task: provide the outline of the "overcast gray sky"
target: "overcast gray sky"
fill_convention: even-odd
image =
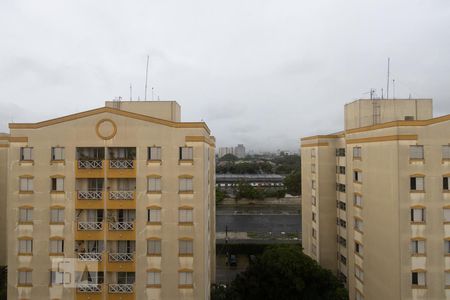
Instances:
[[[102,106],[104,101],[119,96],[129,99],[129,84],[133,83],[133,99],[144,96],[146,54],[150,55],[149,85],[162,100],[177,100],[182,106],[182,121],[206,120],[221,147],[241,143],[254,150],[297,149],[301,136],[325,133],[342,129],[343,104],[357,98],[366,97],[371,87],[380,90],[386,86],[386,59],[391,56],[391,72],[396,81],[396,97],[430,97],[434,99],[435,115],[450,114],[450,2],[446,0],[340,0],[283,1],[279,0],[175,1],[118,1],[112,0],[40,1],[0,0],[0,131],[6,131],[8,122],[33,122]]]

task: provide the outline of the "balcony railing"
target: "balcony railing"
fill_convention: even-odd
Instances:
[[[99,169],[103,168],[103,161],[101,160],[79,160],[78,163],[78,169]]]
[[[109,225],[109,230],[114,231],[124,231],[133,230],[134,228],[134,222],[110,222]]]
[[[101,292],[102,288],[102,286],[101,284],[85,283],[81,283],[77,284],[77,291],[83,293],[96,293]]]
[[[102,199],[103,193],[102,191],[78,191],[78,199],[83,200],[97,200]]]
[[[99,262],[102,261],[102,253],[78,253],[78,259],[81,261],[95,261]]]
[[[112,200],[133,200],[134,198],[134,192],[132,191],[110,191],[109,194],[109,199]]]
[[[112,262],[129,262],[134,260],[134,256],[133,253],[110,253],[109,256],[109,261]]]
[[[132,284],[109,284],[109,293],[133,293],[134,287],[134,285]]]
[[[103,229],[103,222],[78,222],[78,230],[87,231],[98,231]]]
[[[112,169],[132,169],[134,168],[134,164],[133,160],[110,160],[110,166],[108,166]]]

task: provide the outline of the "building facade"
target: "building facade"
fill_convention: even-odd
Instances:
[[[345,106],[345,131],[334,134],[306,137],[301,140],[302,170],[302,237],[304,252],[335,273],[345,282],[349,290],[350,299],[450,299],[450,191],[449,187],[450,167],[450,115],[432,118],[432,101],[428,99],[409,99],[405,100],[358,100]]]
[[[7,151],[7,229],[8,299],[209,299],[210,285],[215,279],[215,182],[214,138],[204,122],[180,122],[180,106],[175,101],[141,102],[106,102],[105,107],[37,123],[13,123],[9,125],[10,133],[3,136],[0,157]]]
[[[235,147],[234,152],[235,156],[239,158],[245,158],[246,154],[246,150],[243,144],[239,144]]]
[[[230,154],[234,155],[234,148],[232,147],[221,147],[219,148],[218,157],[220,158],[228,154]]]

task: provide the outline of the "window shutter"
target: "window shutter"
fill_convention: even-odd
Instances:
[[[425,241],[421,241],[423,240],[419,241],[418,242],[418,253],[423,254],[425,253]]]
[[[422,177],[417,177],[416,180],[416,190],[421,191],[425,190],[424,189],[424,178]]]

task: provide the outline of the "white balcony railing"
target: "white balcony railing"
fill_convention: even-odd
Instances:
[[[102,199],[103,193],[102,191],[78,191],[78,199],[83,200],[97,200]]]
[[[98,261],[98,262],[102,261],[102,253],[78,253],[78,259],[81,261]]]
[[[102,160],[79,160],[78,163],[78,169],[99,169],[103,168],[103,164]]]
[[[87,231],[95,231],[102,230],[103,228],[103,222],[78,222],[78,230]]]
[[[77,283],[77,288],[78,292],[87,293],[96,293],[101,292],[102,288],[102,286],[101,284],[85,283],[79,283],[78,285]]]
[[[118,231],[122,231],[133,230],[134,228],[134,222],[110,222],[109,225],[109,230]]]
[[[112,200],[133,200],[134,198],[134,192],[132,191],[110,191],[109,194],[109,199]]]
[[[128,262],[133,261],[134,256],[133,253],[110,253],[109,256],[109,261],[112,262]]]
[[[110,160],[110,168],[113,169],[133,169],[134,165],[134,164],[133,160]]]
[[[134,285],[132,284],[109,284],[109,293],[133,293]]]

